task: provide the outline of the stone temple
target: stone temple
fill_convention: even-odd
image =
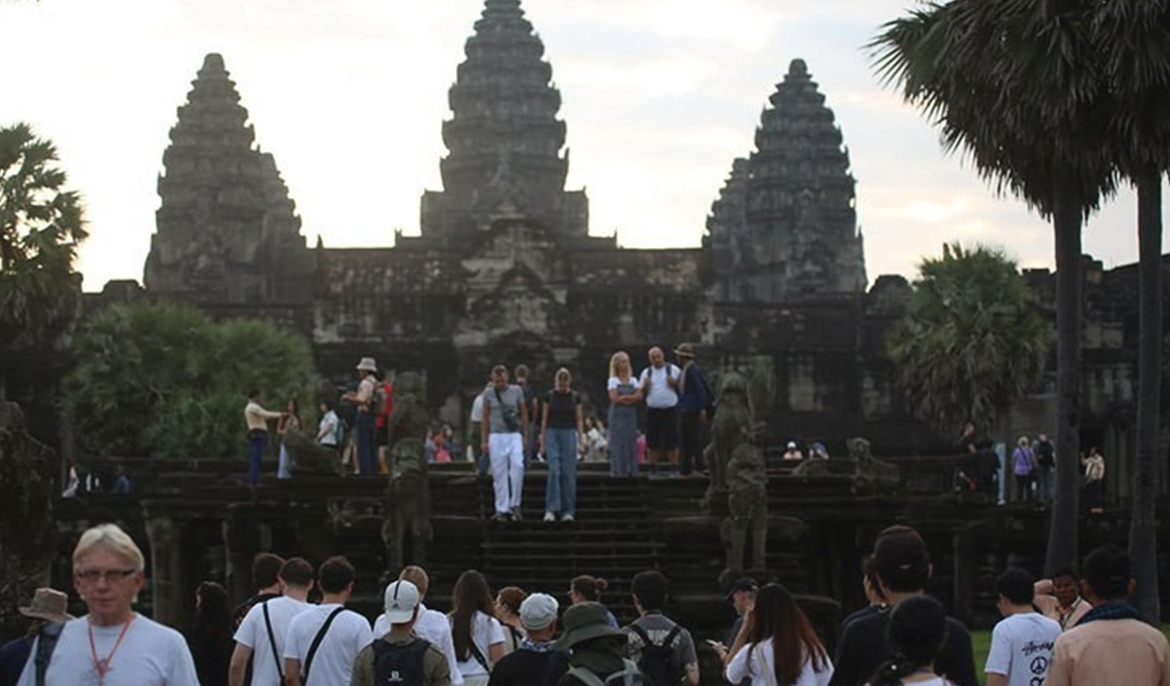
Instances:
[[[357,359],[373,355],[386,369],[422,371],[434,415],[459,428],[493,364],[528,364],[539,387],[548,387],[556,367],[569,367],[592,412],[603,413],[608,358],[617,349],[627,349],[639,367],[649,346],[691,341],[710,376],[725,370],[765,373],[776,381],[770,425],[774,440],[820,440],[839,453],[850,436],[868,436],[878,454],[916,454],[941,440],[908,414],[895,391],[883,341],[887,327],[901,315],[908,285],[900,275],[868,280],[855,205],[855,184],[841,130],[803,59],[792,60],[765,108],[755,134],[755,148],[733,162],[724,188],[716,191],[701,247],[636,251],[589,233],[589,201],[584,191],[565,188],[569,165],[566,122],[558,116],[561,101],[544,48],[517,0],[487,0],[449,93],[450,116],[441,129],[448,155],[439,161],[443,188],[422,193],[419,236],[395,235],[394,247],[351,249],[309,247],[273,154],[259,150],[239,93],[220,55],[208,54],[172,129],[158,186],[161,201],[141,292],[136,284],[115,281],[86,305],[142,296],[189,300],[216,316],[254,316],[280,321],[311,339],[319,371],[336,381],[350,378]],[[1110,396],[1088,401],[1087,426],[1110,432],[1109,408],[1133,401],[1131,356],[1119,351],[1102,366]],[[1024,409],[1035,426],[1054,426],[1052,394]],[[1051,304],[1051,274],[1030,274],[1042,300]],[[1116,434],[1089,438],[1122,449],[1124,428]]]

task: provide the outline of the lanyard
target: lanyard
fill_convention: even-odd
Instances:
[[[104,660],[98,659],[92,631],[92,624],[87,622],[87,626],[91,651],[91,656],[95,670],[98,674],[99,678],[99,686],[104,685],[104,678],[109,669],[109,665],[120,645],[136,615],[132,613],[129,619],[124,625],[113,647]]]

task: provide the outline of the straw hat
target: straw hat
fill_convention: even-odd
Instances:
[[[682,343],[673,351],[676,356],[682,357],[693,358],[695,357],[693,346],[691,343]]]
[[[363,357],[357,366],[356,369],[360,371],[377,372],[377,367],[375,359],[372,357]]]
[[[75,618],[66,612],[68,601],[66,593],[50,588],[42,587],[36,589],[31,605],[27,607],[20,607],[19,611],[22,615],[33,618],[43,619],[52,622],[65,622]]]

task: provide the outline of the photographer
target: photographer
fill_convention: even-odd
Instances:
[[[509,384],[507,367],[499,365],[492,370],[492,382],[483,394],[484,416],[481,432],[481,448],[489,456],[495,495],[495,513],[492,521],[507,521],[511,519],[521,520],[521,494],[524,472],[524,451],[529,419],[522,389],[516,385]]]

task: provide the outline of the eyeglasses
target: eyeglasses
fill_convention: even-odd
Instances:
[[[138,570],[134,569],[121,569],[119,570],[90,570],[75,572],[75,577],[81,582],[87,584],[95,584],[102,580],[113,583],[125,580],[136,574]]]

